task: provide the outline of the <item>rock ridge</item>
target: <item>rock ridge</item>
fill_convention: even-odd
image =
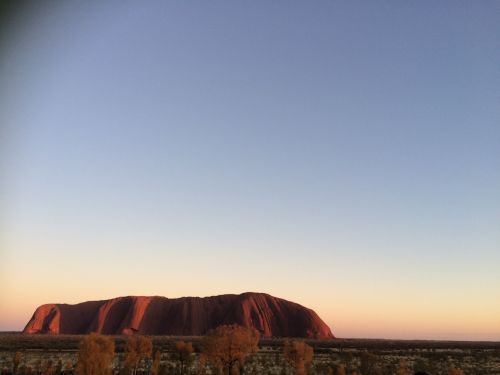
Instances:
[[[38,307],[24,329],[23,333],[36,334],[86,334],[92,332],[115,335],[128,334],[196,336],[205,334],[211,329],[224,324],[236,324],[257,329],[263,337],[294,337],[324,339],[334,338],[330,329],[313,310],[292,302],[263,293],[248,292],[241,294],[229,294],[207,297],[184,297],[171,299],[159,296],[129,296],[97,301],[89,301],[76,304],[46,304]]]

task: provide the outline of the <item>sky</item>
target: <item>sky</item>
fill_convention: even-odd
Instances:
[[[358,1],[246,1],[46,2],[4,8],[0,38],[0,330],[22,330],[37,306],[46,303],[74,303],[129,295],[204,296],[251,291],[268,293],[313,308],[339,337],[474,340],[500,340],[500,48],[500,9],[497,1]]]

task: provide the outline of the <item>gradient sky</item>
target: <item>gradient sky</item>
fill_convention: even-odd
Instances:
[[[127,295],[202,296],[249,291],[266,292],[314,308],[338,337],[362,337],[500,340],[500,16],[498,1],[315,1],[179,1],[35,2],[4,17],[0,37],[1,212],[0,221],[0,330],[21,330],[38,304],[57,302],[71,303]]]

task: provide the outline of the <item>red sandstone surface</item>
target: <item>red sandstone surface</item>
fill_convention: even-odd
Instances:
[[[171,299],[164,297],[143,297],[129,296],[100,301],[90,301],[73,305],[65,304],[48,304],[38,307],[25,328],[23,333],[54,334],[86,334],[92,332],[107,334],[127,334],[136,333],[150,335],[202,335],[222,324],[237,324],[257,329],[265,337],[296,337],[326,339],[334,337],[330,329],[313,310],[292,302],[261,293],[244,293],[239,295],[224,295],[208,297],[186,297]]]

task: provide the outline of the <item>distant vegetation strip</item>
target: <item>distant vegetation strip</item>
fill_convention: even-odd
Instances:
[[[500,349],[500,341],[451,341],[429,340],[403,340],[381,339],[349,339],[339,338],[332,340],[305,340],[308,344],[312,346],[317,350],[335,348],[370,349],[489,349]],[[0,350],[4,351],[29,349],[30,350],[42,349],[51,350],[78,350],[79,343],[85,335],[33,335],[16,332],[0,332]],[[149,336],[152,340],[154,345],[160,347],[167,349],[172,349],[177,341],[181,340],[193,342],[195,346],[201,342],[202,336]],[[271,347],[282,346],[286,338],[261,338],[259,342],[259,346]],[[112,335],[116,343],[116,348],[118,352],[122,352],[128,335]]]

